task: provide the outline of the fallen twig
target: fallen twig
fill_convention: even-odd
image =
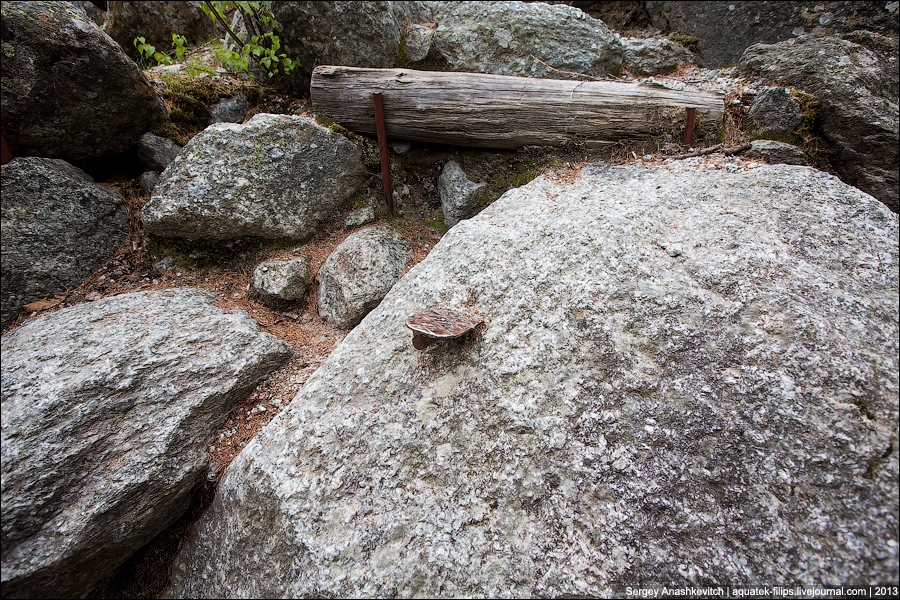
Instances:
[[[742,153],[747,150],[751,149],[752,145],[749,143],[747,143],[742,145],[730,148],[726,148],[724,151],[725,156],[729,156],[734,155]]]
[[[724,144],[718,144],[711,147],[696,151],[677,155],[666,158],[671,158],[677,160],[711,154],[719,151],[723,149]]]
[[[698,151],[667,157],[672,159],[677,160],[701,156],[707,155],[722,151],[724,155],[729,156],[739,154],[751,148],[751,144],[747,143],[742,145],[728,148],[724,148],[724,144],[718,144]]]

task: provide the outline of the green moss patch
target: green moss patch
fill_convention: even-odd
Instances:
[[[688,34],[681,33],[676,31],[669,34],[669,39],[683,46],[690,51],[696,53],[698,50],[699,39],[695,36]]]
[[[156,77],[165,83],[165,88],[160,91],[168,112],[168,119],[153,126],[151,132],[184,145],[195,135],[207,127],[211,118],[209,106],[224,98],[231,97],[241,94],[246,98],[249,106],[248,114],[260,112],[262,107],[265,112],[283,113],[287,111],[287,106],[278,97],[274,89],[249,81],[239,81],[232,85],[206,77],[177,74],[163,74]]]

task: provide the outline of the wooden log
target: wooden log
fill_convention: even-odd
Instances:
[[[350,130],[372,134],[376,131],[371,97],[373,92],[383,93],[388,136],[396,139],[492,148],[515,148],[526,145],[556,145],[573,142],[596,146],[628,139],[650,139],[668,133],[681,140],[687,107],[696,108],[695,140],[717,135],[722,127],[724,111],[723,96],[708,92],[674,90],[658,84],[555,80],[466,73],[417,71],[409,69],[382,69],[335,66],[319,66],[312,71],[311,94],[314,109]]]

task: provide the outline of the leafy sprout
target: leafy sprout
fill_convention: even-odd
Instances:
[[[281,42],[275,31],[278,25],[271,11],[272,2],[228,1],[205,1],[200,5],[205,14],[222,28],[230,39],[234,42],[238,50],[224,48],[216,49],[216,55],[225,67],[237,73],[245,73],[252,78],[250,71],[250,60],[256,62],[270,78],[280,74],[289,74],[300,66],[300,62],[292,59],[281,51]],[[168,53],[158,51],[156,47],[146,41],[145,37],[134,38],[134,44],[140,55],[139,62],[142,68],[146,68],[153,63],[167,66],[173,62],[171,55],[173,52],[176,60],[182,60],[185,54],[187,41],[185,37],[176,33],[172,33],[172,51]],[[247,34],[242,38],[228,22],[226,15],[234,12],[239,14]]]

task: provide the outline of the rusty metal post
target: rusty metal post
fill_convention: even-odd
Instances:
[[[695,122],[696,108],[686,108],[686,115],[685,128],[683,140],[683,145],[690,145],[692,141]]]
[[[375,115],[377,136],[379,148],[383,185],[384,192],[389,214],[394,216],[390,162],[385,121],[384,107],[382,93],[376,91],[372,96],[373,100]]]

